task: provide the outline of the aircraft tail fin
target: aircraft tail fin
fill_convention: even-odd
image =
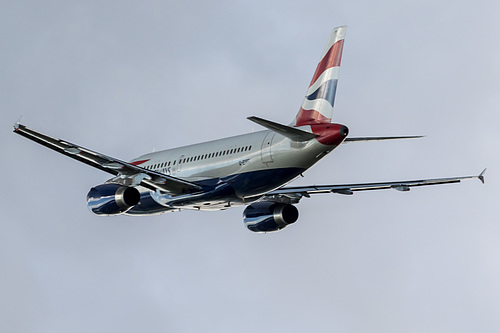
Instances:
[[[342,26],[333,29],[319,63],[314,74],[301,107],[292,125],[297,126],[301,126],[322,123],[327,123],[331,122],[339,72],[346,30],[346,26]]]

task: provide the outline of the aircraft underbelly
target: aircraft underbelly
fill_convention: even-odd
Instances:
[[[177,211],[183,209],[214,210],[220,210],[245,204],[245,197],[250,197],[259,195],[275,189],[297,177],[305,169],[297,168],[280,168],[278,169],[267,169],[236,174],[218,179],[212,179],[201,182],[198,184],[209,186],[206,192],[191,195],[179,196],[170,196],[166,194],[150,191],[144,188],[141,192],[141,199],[139,204],[135,206],[126,213],[128,215],[156,215],[171,211]],[[213,187],[216,182],[217,186]]]
[[[267,192],[282,186],[283,184],[287,183],[302,173],[305,169],[289,167],[291,168],[286,168],[266,169],[255,171],[238,174],[221,179],[232,187],[239,198],[253,196]]]

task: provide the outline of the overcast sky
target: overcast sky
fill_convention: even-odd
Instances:
[[[189,1],[4,1],[0,3],[0,92],[2,175],[0,251],[0,332],[498,332],[500,328],[500,248],[499,177],[500,3],[492,1]],[[257,235],[243,228],[241,207],[222,212],[182,212],[153,217],[96,217],[87,210],[85,198],[90,188],[105,181],[110,176],[11,133],[13,123],[22,113],[25,125],[126,161],[144,153],[252,131],[259,127],[245,119],[253,115],[288,124],[295,116],[332,27],[348,25],[333,121],[348,125],[351,136],[386,135],[427,135],[424,139],[401,142],[356,143],[341,146],[294,184],[329,184],[475,175],[488,166],[485,186],[475,179],[461,184],[412,189],[409,193],[386,191],[359,193],[353,196],[318,195],[299,203],[300,219],[296,224],[275,234]]]

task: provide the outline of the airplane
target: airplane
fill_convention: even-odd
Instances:
[[[60,153],[113,175],[111,179],[90,189],[87,196],[87,205],[92,213],[106,216],[123,214],[134,216],[154,215],[189,209],[206,211],[219,210],[245,205],[243,220],[246,227],[253,232],[266,233],[280,230],[297,221],[299,213],[295,205],[304,197],[309,198],[312,194],[327,193],[350,195],[358,191],[389,189],[408,191],[413,187],[461,182],[466,179],[477,178],[484,183],[484,171],[476,176],[370,183],[290,187],[286,186],[340,145],[344,143],[417,138],[422,136],[365,137],[348,138],[348,128],[343,124],[331,123],[346,30],[346,26],[339,26],[332,31],[301,106],[294,120],[287,125],[253,116],[248,119],[262,126],[265,130],[182,147],[149,153],[138,157],[128,162],[99,153],[67,141],[51,137],[31,129],[17,121],[14,126],[14,132]]]

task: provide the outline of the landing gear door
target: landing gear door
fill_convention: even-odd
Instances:
[[[276,134],[275,132],[271,131],[269,131],[269,132],[265,137],[262,143],[261,150],[261,155],[262,163],[267,164],[267,163],[271,163],[273,162],[272,153],[272,143],[273,139]]]

